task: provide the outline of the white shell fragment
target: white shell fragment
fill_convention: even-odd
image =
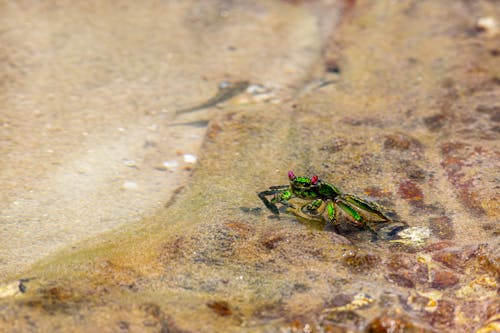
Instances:
[[[176,160],[173,160],[169,161],[165,161],[162,163],[163,167],[168,170],[173,171],[177,168],[179,164],[178,163]]]
[[[430,237],[431,233],[429,228],[424,226],[420,226],[416,227],[410,227],[399,232],[397,235],[400,239],[391,240],[391,242],[404,244],[411,245],[421,245]]]
[[[491,17],[482,17],[480,18],[479,18],[476,24],[476,27],[481,30],[485,32],[488,36],[492,37],[496,35],[499,31],[499,26],[495,18]]]
[[[138,185],[136,182],[129,181],[125,181],[123,184],[123,188],[126,190],[137,190],[139,186]]]
[[[26,287],[23,283],[28,281],[28,279],[20,279],[22,280],[18,280],[6,283],[0,285],[0,299],[3,298],[14,296],[24,293],[25,293],[26,289]]]
[[[184,162],[189,163],[194,163],[192,164],[196,163],[197,159],[198,158],[194,155],[190,154],[184,154],[183,157]]]

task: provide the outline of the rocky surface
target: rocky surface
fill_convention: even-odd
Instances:
[[[500,92],[499,35],[491,21],[497,22],[499,10],[494,1],[428,1],[404,2],[380,1],[311,2],[307,1],[260,2],[250,5],[241,2],[147,4],[138,8],[122,5],[119,9],[90,7],[75,9],[74,18],[106,12],[117,21],[100,18],[107,31],[123,32],[136,54],[128,65],[120,56],[115,61],[126,73],[144,58],[155,57],[159,67],[168,46],[184,55],[171,67],[183,74],[180,80],[167,68],[150,70],[159,81],[141,83],[128,76],[121,84],[123,97],[111,109],[107,98],[118,98],[110,80],[100,87],[109,93],[97,94],[88,87],[74,101],[58,89],[57,106],[40,99],[41,116],[2,112],[4,127],[1,138],[13,144],[4,146],[2,178],[6,207],[2,209],[2,239],[13,239],[2,245],[4,283],[0,287],[0,327],[6,331],[73,331],[230,332],[495,332],[500,326],[498,292],[499,275],[498,114]],[[154,175],[159,189],[146,190],[139,200],[120,200],[110,184],[122,184],[122,169],[111,169],[111,175],[80,184],[78,176],[69,176],[78,160],[107,170],[105,162],[89,153],[81,155],[74,149],[91,143],[77,138],[77,133],[89,125],[98,148],[105,151],[116,135],[109,131],[120,120],[137,126],[152,116],[140,111],[168,106],[172,110],[204,102],[188,83],[204,76],[211,82],[226,80],[264,84],[267,95],[248,92],[225,103],[217,113],[214,108],[194,113],[186,121],[209,120],[202,143],[191,178],[153,169],[167,154],[149,160],[142,150],[146,139],[141,132],[124,135],[123,147],[139,146],[131,155],[139,168],[124,166],[143,180]],[[314,228],[288,216],[274,219],[255,195],[269,186],[286,183],[289,168],[300,174],[316,174],[347,192],[365,196],[396,212],[399,219],[412,227],[428,227],[432,236],[422,245],[377,240],[363,230],[335,233],[332,227]],[[15,91],[34,88],[33,77],[45,78],[40,71],[53,67],[23,64],[31,80],[23,81],[15,66],[5,67],[13,73],[2,102],[2,109],[26,108]],[[53,117],[71,129],[49,137],[43,129],[27,140],[25,127],[47,124],[46,117]],[[167,110],[162,118],[155,150],[167,149],[175,118]],[[36,18],[71,11],[69,7],[16,7],[9,10]],[[86,96],[103,105],[90,125],[80,124]],[[174,29],[148,40],[131,23],[140,17],[144,25]],[[67,147],[52,158],[31,155],[31,163],[20,161],[20,155],[49,148],[55,144]],[[59,184],[58,190],[45,192],[21,179],[40,179],[40,184]],[[91,19],[86,36],[74,36],[74,44],[93,40]],[[136,209],[145,218],[123,221],[122,215]],[[65,230],[75,230],[79,220],[90,233],[79,231],[65,238]],[[38,261],[46,254],[69,243],[74,246]],[[173,79],[170,93],[164,90],[164,76]],[[65,54],[52,44],[46,48],[65,59]],[[119,161],[125,156],[112,151],[108,160]],[[61,67],[56,70],[69,79],[76,76]],[[78,61],[73,64],[84,74],[94,78]],[[103,210],[111,221],[98,226]],[[109,196],[109,202],[98,195],[101,187]],[[86,191],[71,192],[76,186],[85,186]],[[30,192],[34,201],[20,201]],[[16,200],[25,209],[14,210]],[[17,23],[4,18],[4,26]],[[12,30],[1,38],[14,38]],[[44,79],[38,89],[50,86]],[[167,185],[169,174],[176,185]],[[46,209],[50,218],[39,218]],[[99,234],[84,242],[74,241]],[[121,227],[101,234],[120,223]],[[192,129],[180,128],[178,134]],[[147,98],[145,91],[157,97]]]

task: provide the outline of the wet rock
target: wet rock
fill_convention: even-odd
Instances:
[[[210,301],[206,303],[207,307],[208,307],[214,311],[217,315],[222,316],[230,316],[232,313],[228,302],[224,301]]]
[[[415,278],[413,275],[407,272],[405,272],[401,274],[389,274],[386,279],[390,282],[397,284],[399,286],[409,288],[414,288],[415,286],[415,281],[414,283]]]
[[[454,286],[459,283],[459,278],[454,274],[450,272],[446,271],[437,271],[435,272],[434,272],[431,284],[431,287],[439,290],[446,289],[450,287]]]
[[[415,270],[416,280],[417,283],[424,284],[428,282],[429,272],[429,268],[427,264],[426,263],[418,262],[418,263]]]
[[[451,301],[447,300],[439,300],[436,310],[433,312],[427,313],[424,317],[431,325],[440,328],[445,328],[449,330],[455,328],[454,318],[455,320],[455,305]]]
[[[430,219],[429,226],[431,230],[433,235],[441,239],[446,240],[454,239],[453,238],[455,234],[453,225],[452,221],[449,217],[445,216],[435,217]]]
[[[352,249],[344,252],[342,256],[342,264],[350,270],[355,273],[359,273],[367,271],[373,268],[382,260],[377,255],[371,254],[366,253],[360,250],[352,250]]]
[[[448,248],[449,248],[453,245],[450,242],[446,241],[442,241],[440,242],[432,243],[427,246],[426,245],[425,251],[428,252],[433,252],[442,250]]]
[[[477,259],[479,266],[480,269],[487,272],[488,273],[492,274],[495,278],[500,279],[500,254],[495,252],[491,253],[485,252],[487,253],[482,253],[478,255]]]
[[[470,260],[478,256],[481,252],[480,253],[481,246],[475,246],[473,247],[466,247],[459,250],[454,249],[444,250],[433,254],[432,259],[438,262],[455,271],[463,272],[466,266],[471,263]]]
[[[422,191],[420,188],[414,181],[410,180],[405,180],[399,183],[398,192],[402,198],[407,200],[412,204],[416,206],[421,206],[423,202],[424,196]]]
[[[386,262],[386,266],[389,270],[396,271],[396,272],[401,270],[402,269],[409,269],[414,266],[417,263],[414,259],[404,255],[399,254],[397,255],[392,254]]]
[[[383,315],[376,318],[370,323],[369,323],[365,329],[365,333],[394,333],[398,332],[413,333],[430,333],[434,331],[425,329],[416,325],[407,318],[403,317],[387,315]]]

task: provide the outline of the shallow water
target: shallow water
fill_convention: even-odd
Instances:
[[[181,42],[170,34],[157,34],[168,41],[148,44],[151,48],[131,59],[141,62],[146,53],[153,64],[160,65],[164,48],[176,42],[174,50],[186,50],[172,68],[183,76],[153,75],[157,80],[133,89],[122,83],[133,98],[120,101],[130,109],[128,117],[120,113],[119,102],[109,113],[95,112],[93,141],[63,140],[70,148],[82,145],[93,152],[56,154],[62,162],[49,168],[53,160],[40,158],[46,172],[38,187],[8,186],[7,201],[31,190],[36,200],[2,218],[2,238],[18,232],[17,242],[2,249],[3,273],[9,279],[34,277],[24,282],[25,292],[16,292],[17,281],[0,286],[2,323],[11,332],[32,326],[42,331],[70,328],[86,331],[98,328],[103,331],[259,331],[263,332],[350,331],[388,332],[390,327],[415,331],[492,332],[498,324],[498,198],[495,175],[498,165],[497,131],[494,120],[499,92],[500,66],[494,52],[494,37],[475,28],[476,16],[497,15],[499,10],[486,1],[473,5],[461,2],[369,3],[340,2],[333,6],[317,3],[219,3],[215,6],[171,3],[104,11],[114,19],[97,22],[121,27],[130,18],[143,18],[143,25],[177,27],[185,37]],[[340,234],[328,227],[321,231],[298,222],[292,215],[274,219],[255,194],[271,186],[286,183],[288,169],[307,175],[316,174],[345,191],[371,199],[393,210],[411,227],[427,227],[432,235],[424,244],[403,244],[377,240],[364,231]],[[247,92],[216,108],[195,113],[183,122],[209,118],[208,128],[167,126],[174,121],[171,111],[190,107],[211,98],[222,79],[264,84],[272,96],[262,101]],[[198,155],[194,172],[154,169],[165,160],[180,159],[174,149]],[[28,148],[13,145],[5,163],[12,166],[2,179],[21,179],[29,170],[13,167],[12,157]],[[52,140],[54,144],[81,131],[82,127],[70,127]],[[206,72],[211,85],[197,84],[187,90],[194,77]],[[39,243],[24,259],[16,260],[33,237]],[[147,140],[146,123],[156,118],[155,140]],[[140,32],[130,27],[126,40],[145,43]],[[77,244],[41,261],[36,261],[64,244]],[[77,241],[118,225],[122,227],[81,243]],[[40,220],[36,233],[23,233],[20,226],[31,225]],[[203,136],[203,140],[180,137],[192,131]],[[157,109],[165,104],[166,111],[151,114],[140,110]],[[115,136],[108,129],[127,120]],[[333,27],[340,8],[344,9],[341,21]],[[43,210],[50,213],[46,219],[35,219]],[[164,94],[164,84],[170,84],[170,94]],[[116,169],[102,160],[115,161]],[[24,264],[36,262],[28,271]],[[144,140],[156,145],[144,147]],[[20,103],[11,96],[12,106]],[[38,8],[53,13],[54,8]]]

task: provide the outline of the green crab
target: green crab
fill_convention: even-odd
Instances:
[[[270,186],[268,190],[263,191],[257,194],[265,205],[275,216],[279,216],[280,211],[276,204],[281,204],[298,217],[310,221],[329,221],[335,226],[339,226],[338,215],[341,210],[354,225],[371,231],[377,234],[380,228],[374,229],[371,222],[378,222],[381,226],[389,224],[394,225],[389,217],[382,212],[380,207],[374,203],[360,198],[358,196],[343,193],[333,185],[319,179],[318,176],[307,177],[294,175],[293,171],[289,171],[288,176],[291,184],[287,185]],[[273,196],[269,201],[268,196]],[[397,230],[402,230],[398,226]],[[391,233],[396,231],[391,229]]]

